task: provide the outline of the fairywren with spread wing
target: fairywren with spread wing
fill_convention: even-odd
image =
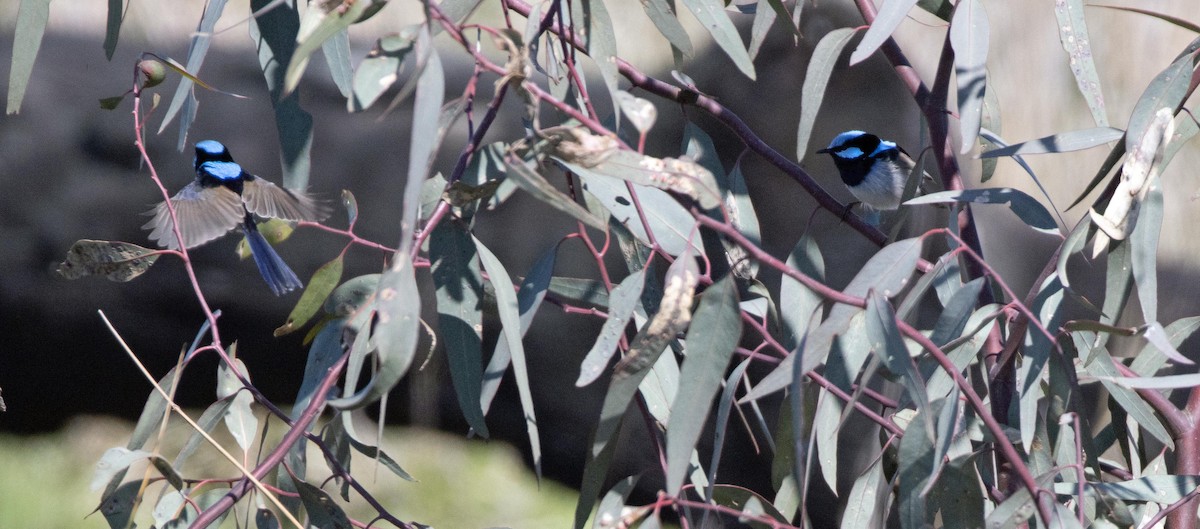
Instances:
[[[851,130],[837,135],[826,148],[816,152],[830,154],[840,174],[842,180],[857,200],[876,210],[894,210],[899,207],[906,183],[915,165],[911,158],[894,142],[883,140],[872,134],[857,130]]]
[[[159,245],[170,249],[193,248],[220,237],[240,224],[258,269],[274,293],[278,296],[304,285],[273,249],[257,228],[255,217],[272,218],[293,221],[321,221],[330,213],[329,209],[304,192],[286,189],[247,172],[234,161],[227,148],[217,141],[205,140],[195,145],[195,180],[170,198],[178,219],[182,245],[176,237],[166,202],[160,203],[150,213],[155,217],[142,228],[152,230],[148,237]]]

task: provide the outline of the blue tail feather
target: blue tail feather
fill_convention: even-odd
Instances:
[[[262,276],[275,295],[279,296],[298,288],[302,288],[303,284],[293,271],[286,264],[251,222],[243,224],[243,230],[247,239],[253,258]]]

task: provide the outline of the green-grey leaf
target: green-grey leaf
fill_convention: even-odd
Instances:
[[[1019,218],[1033,229],[1047,233],[1058,234],[1059,230],[1055,219],[1040,202],[1019,190],[1011,188],[988,188],[982,189],[944,191],[915,198],[905,202],[908,205],[963,202],[968,203],[1007,204]]]
[[[602,374],[605,367],[616,350],[617,344],[624,335],[625,329],[641,297],[645,273],[644,269],[635,272],[626,277],[609,295],[610,304],[608,308],[608,316],[595,342],[581,363],[579,376],[575,384],[578,388],[588,385]]]
[[[1085,490],[1111,500],[1150,502],[1165,504],[1175,503],[1200,486],[1200,476],[1190,475],[1156,475],[1118,482],[1088,482]],[[1075,483],[1054,483],[1055,494],[1071,495],[1077,492]]]
[[[213,32],[228,0],[214,0],[207,5],[189,46],[186,71],[193,75],[198,75],[210,45]],[[185,146],[187,133],[195,114],[197,103],[193,91],[193,81],[185,77],[179,83],[158,131],[161,134],[179,111],[184,110],[179,126],[179,137],[177,141],[177,149],[182,150]]]
[[[14,32],[13,56],[10,68],[9,88],[6,113],[11,115],[19,112],[48,21],[50,0],[21,0],[17,15],[16,26]]]
[[[618,82],[620,78],[617,66],[617,45],[614,26],[603,0],[578,0],[569,4],[572,9],[572,26],[577,36],[583,37],[588,55],[594,60],[606,87],[613,107],[616,107],[616,95],[619,91]]]
[[[604,496],[598,508],[593,525],[594,529],[607,529],[609,525],[608,520],[618,520],[622,518],[622,511],[625,507],[626,499],[640,478],[640,473],[625,478],[617,482]]]
[[[877,457],[868,469],[855,480],[846,501],[846,508],[843,513],[840,528],[845,529],[858,529],[868,527],[879,527],[884,525],[883,521],[885,514],[881,512],[882,500],[888,496],[889,489],[883,479],[883,457]]]
[[[295,483],[302,502],[312,524],[323,529],[353,529],[353,526],[346,514],[328,494],[321,489],[306,482],[300,481]]]
[[[343,4],[316,4],[306,11],[296,35],[296,46],[288,61],[283,85],[284,95],[294,91],[309,62],[312,54],[337,35],[344,34],[348,46],[348,37],[347,28],[359,19],[376,1],[366,0]],[[332,51],[335,55],[331,57],[329,48],[325,48],[326,54],[334,80],[338,83],[339,73],[335,70],[344,69],[343,74],[349,74],[348,61],[348,47],[344,62],[336,64],[344,59],[335,47]],[[345,88],[339,82],[339,89],[343,90],[343,95],[349,95]],[[342,80],[349,81],[347,75]]]
[[[806,155],[813,127],[819,110],[826,92],[827,86],[833,70],[844,49],[856,32],[855,28],[840,28],[829,32],[821,38],[812,54],[802,86],[801,111],[797,132],[796,155],[798,161],[803,161]]]
[[[218,377],[217,398],[222,399],[232,397],[231,405],[226,412],[224,419],[225,425],[240,447],[245,451],[252,446],[258,427],[258,421],[251,408],[253,398],[248,391],[242,391],[244,387],[241,381],[236,377],[227,364],[222,363],[218,368]],[[238,371],[248,379],[248,374],[244,365],[240,359],[234,358],[234,362]]]
[[[1173,109],[1179,108],[1189,91],[1190,83],[1197,59],[1196,53],[1190,53],[1186,53],[1176,60],[1153,79],[1142,94],[1132,110],[1126,130],[1125,147],[1126,152],[1135,152],[1159,109],[1166,107]],[[1200,36],[1189,44],[1188,49],[1192,49],[1200,41]]]
[[[1104,98],[1090,43],[1090,37],[1084,13],[1084,4],[1082,0],[1066,0],[1055,3],[1055,12],[1058,23],[1060,41],[1069,58],[1069,63],[1078,88],[1088,105],[1094,120],[1099,127],[1106,127],[1108,123]]]
[[[799,281],[787,275],[782,275],[779,298],[780,302],[780,318],[783,329],[783,345],[790,350],[795,348],[799,342],[799,337],[807,333],[809,323],[823,302],[821,297]],[[825,281],[825,263],[815,240],[806,233],[789,255],[786,263],[788,268],[796,270],[818,281]]]
[[[958,93],[962,153],[966,154],[974,148],[981,125],[981,113],[986,89],[987,73],[986,66],[990,33],[990,27],[983,3],[977,0],[961,0],[956,7],[951,21],[949,40],[955,52],[954,59]]]
[[[894,312],[890,304],[883,295],[874,291],[867,297],[866,320],[866,330],[872,350],[876,353],[893,374],[900,376],[911,400],[915,405],[921,417],[928,421],[932,420],[929,411],[930,402],[926,391],[925,382],[917,371],[915,366],[897,326]],[[915,422],[905,433],[913,433],[915,427],[924,427],[932,429],[930,423],[920,426]]]
[[[663,37],[685,57],[691,57],[695,54],[686,31],[678,20],[673,3],[666,0],[647,0],[641,4],[647,15]]]
[[[383,93],[395,83],[401,72],[406,57],[413,51],[418,32],[418,26],[408,26],[401,29],[399,33],[384,36],[379,39],[374,47],[362,61],[354,73],[353,94],[348,100],[348,109],[353,112],[362,111],[374,104]]]
[[[108,0],[108,7],[106,25],[105,39],[103,46],[106,55],[106,59],[111,61],[117,45],[124,13],[124,4],[123,0]]]
[[[633,185],[649,227],[661,249],[671,255],[679,255],[689,248],[701,253],[701,246],[689,237],[696,220],[670,194],[655,188]],[[585,190],[600,201],[616,221],[626,226],[637,239],[647,246],[652,246],[649,238],[624,182],[588,172],[578,174],[584,183]]]
[[[350,40],[348,30],[344,29],[333,36],[322,45],[322,50],[332,79],[344,97],[351,98],[353,90],[352,81],[354,74],[351,64]]]
[[[668,494],[676,495],[682,486],[691,456],[709,414],[714,396],[720,388],[724,373],[741,336],[742,325],[739,314],[737,286],[732,275],[727,275],[704,291],[699,305],[687,334],[687,355],[682,368],[681,379],[688,382],[681,385],[674,401],[666,435],[668,469],[666,477]]]
[[[934,447],[927,431],[921,424],[927,424],[927,417],[915,418],[901,439],[898,453],[899,465],[897,472],[899,479],[898,496],[897,500],[900,519],[902,527],[923,527],[932,522],[933,508],[926,506],[926,497],[922,494],[931,475],[933,464]]]
[[[520,335],[523,337],[529,328],[537,311],[549,290],[558,246],[557,244],[549,249],[534,265],[528,274],[522,281],[517,295],[519,311]],[[511,331],[502,329],[493,354],[485,370],[481,398],[481,405],[486,415],[512,358],[507,335]]]
[[[751,33],[751,39],[747,51],[752,61],[756,58],[763,43],[771,27],[779,15],[771,5],[771,0],[757,0],[755,8],[755,16],[752,24]]]
[[[509,155],[504,161],[508,171],[508,178],[535,198],[550,206],[579,220],[590,227],[603,231],[607,231],[607,223],[594,215],[563,193],[559,191],[537,172],[530,168],[528,164]]]
[[[378,363],[374,378],[359,392],[349,397],[329,401],[329,405],[337,409],[357,409],[377,401],[389,392],[408,370],[413,360],[420,332],[420,299],[410,256],[398,252],[393,258],[393,267],[380,278],[376,298],[377,321],[370,337],[375,343]],[[359,329],[359,336],[365,336],[369,329]]]
[[[755,70],[751,59],[742,41],[739,33],[724,9],[724,3],[720,0],[683,0],[683,2],[709,32],[718,45],[734,63],[744,75],[751,79],[755,79]]]
[[[476,238],[473,238],[484,268],[487,272],[496,292],[498,311],[504,332],[501,337],[508,348],[517,385],[536,471],[539,476],[541,472],[541,459],[540,440],[529,378],[525,353],[521,339],[523,332],[521,305],[509,274],[496,256]]]
[[[150,453],[143,450],[132,450],[121,447],[114,447],[107,450],[96,464],[90,486],[91,491],[96,491],[111,481],[116,474],[126,469],[133,463],[150,457]]]
[[[1003,156],[1068,152],[1087,149],[1120,139],[1124,135],[1124,131],[1110,127],[1097,127],[1093,128],[1056,134],[991,150],[980,154],[980,158],[991,158]]]
[[[1138,294],[1139,303],[1142,309],[1143,322],[1157,322],[1158,297],[1157,272],[1159,239],[1163,220],[1163,194],[1161,180],[1153,171],[1147,184],[1148,189],[1138,208],[1135,225],[1129,242],[1132,250],[1132,271]]]
[[[887,0],[882,3],[874,21],[868,29],[862,40],[851,55],[849,64],[853,66],[870,57],[891,35],[899,25],[906,18],[908,13],[918,0]]]
[[[1148,343],[1135,358],[1130,367],[1133,371],[1143,376],[1150,376],[1157,372],[1166,362],[1166,357],[1160,350],[1160,346]],[[1178,319],[1164,328],[1168,346],[1177,347],[1194,334],[1196,330],[1200,328],[1200,316]]]
[[[456,222],[448,220],[439,223],[430,236],[429,253],[430,271],[436,290],[436,301],[440,342],[444,341],[451,378],[460,407],[467,422],[474,431],[485,437],[489,435],[483,412],[479,405],[482,380],[482,285],[483,281],[477,257],[477,250],[470,234]]]
[[[251,20],[249,26],[251,37],[258,52],[260,67],[270,93],[279,140],[284,185],[293,189],[304,189],[308,186],[313,135],[313,117],[301,107],[299,93],[295,91],[284,92],[285,68],[290,63],[296,48],[300,20],[296,5],[286,3],[274,7]],[[251,0],[251,9],[258,12],[275,0]]]

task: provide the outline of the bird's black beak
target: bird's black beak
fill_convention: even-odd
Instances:
[[[819,150],[815,152],[818,153],[828,153],[832,152],[832,150],[828,148],[824,148]]]

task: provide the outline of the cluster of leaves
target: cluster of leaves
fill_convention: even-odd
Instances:
[[[1177,527],[1193,526],[1200,462],[1199,409],[1174,406],[1163,390],[1196,386],[1196,375],[1154,376],[1170,362],[1191,364],[1174,349],[1200,325],[1196,317],[1159,324],[1155,256],[1162,217],[1162,169],[1198,129],[1182,106],[1196,86],[1200,38],[1149,84],[1122,131],[1108,126],[1079,1],[1058,2],[1063,44],[1098,127],[1009,146],[999,135],[995,98],[987,90],[987,16],[979,0],[919,2],[919,8],[948,22],[948,43],[930,89],[915,77],[890,34],[917,2],[885,1],[878,16],[869,2],[858,3],[868,27],[832,31],[819,42],[805,80],[796,159],[802,159],[829,78],[845,47],[861,32],[852,65],[880,51],[896,65],[925,113],[945,191],[907,202],[950,204],[949,225],[896,243],[853,214],[846,222],[883,247],[842,291],[825,285],[822,249],[808,236],[783,260],[762,251],[754,206],[739,166],[726,170],[704,130],[689,123],[679,158],[653,158],[639,152],[656,119],[650,102],[620,89],[622,79],[649,95],[707,110],[737,133],[750,149],[796,179],[824,208],[842,214],[844,207],[681,73],[681,88],[647,76],[619,59],[605,2],[502,3],[528,25],[500,29],[468,22],[478,2],[459,0],[425,4],[427,21],[384,37],[355,71],[350,65],[347,28],[382,9],[384,1],[313,3],[303,18],[290,5],[255,1],[252,28],[279,121],[287,185],[305,185],[312,123],[295,94],[310,55],[322,48],[351,111],[366,110],[409,71],[391,106],[413,97],[412,140],[400,219],[400,242],[383,273],[341,281],[342,254],[317,272],[281,333],[301,328],[323,308],[327,316],[314,330],[302,389],[290,414],[258,394],[230,347],[222,346],[215,317],[195,287],[208,320],[185,360],[209,351],[223,357],[218,400],[193,425],[197,433],[172,462],[144,448],[166,415],[179,368],[158,381],[129,445],[106,453],[95,484],[106,487],[101,508],[113,527],[128,527],[150,479],[123,481],[130,462],[148,459],[165,485],[154,510],[156,525],[204,527],[253,492],[275,504],[257,509],[260,528],[304,511],[314,527],[350,527],[351,521],[322,487],[306,482],[305,441],[320,447],[345,500],[353,489],[396,527],[415,527],[388,512],[347,470],[353,452],[378,460],[404,478],[404,470],[354,431],[348,412],[382,402],[414,364],[422,331],[418,269],[427,269],[436,290],[437,327],[464,416],[476,435],[488,436],[486,414],[508,369],[519,391],[534,462],[541,465],[540,435],[522,338],[546,299],[570,312],[601,316],[605,323],[578,371],[580,387],[611,376],[589,450],[574,526],[657,528],[662,510],[672,510],[689,526],[707,516],[729,516],[761,528],[805,525],[806,499],[817,478],[843,496],[843,527],[875,527],[894,517],[905,528],[939,521],[947,527],[1018,527],[1034,515],[1045,525],[1142,524],[1174,512]],[[957,82],[962,147],[996,147],[983,158],[1022,156],[1095,147],[1121,138],[1076,203],[1104,185],[1089,214],[1063,236],[1053,214],[1039,201],[1011,188],[963,190],[957,159],[949,157],[946,101],[952,72]],[[578,221],[578,229],[551,247],[524,276],[514,276],[472,231],[478,212],[499,207],[519,189]],[[1021,297],[987,266],[971,219],[970,204],[1007,204],[1030,229],[1057,236],[1063,241],[1031,292]],[[249,410],[254,401],[288,425],[288,433],[238,478],[210,481],[182,478],[177,469],[201,440],[222,421],[246,456],[266,431]],[[743,10],[754,14],[751,44],[746,48],[719,0],[683,1],[744,75],[754,77],[753,58],[773,23],[795,29],[803,5],[764,0]],[[627,476],[605,491],[617,440],[630,404],[649,430],[649,449],[657,454],[666,488],[651,505],[625,505],[639,476]],[[730,418],[737,414],[751,435],[763,437],[773,456],[771,498],[717,479]],[[186,252],[159,252],[113,241],[79,241],[62,267],[64,275],[133,279],[164,253],[176,254],[190,267]],[[166,121],[177,115],[185,132],[195,110],[191,85],[225,2],[213,1],[205,12]],[[1072,291],[1066,263],[1089,243],[1108,262],[1106,292],[1099,306]],[[444,102],[445,77],[433,38],[444,33],[477,63],[475,76],[456,101]],[[857,414],[878,425],[878,440],[850,433],[871,455],[865,469],[837,468],[848,415]],[[524,104],[526,137],[482,144],[502,102],[513,95]],[[434,174],[433,159],[451,124],[467,115],[472,135],[448,175]],[[583,244],[595,259],[596,278],[554,277],[556,251],[566,242]],[[693,50],[668,1],[642,4],[682,60]],[[593,60],[620,116],[598,117],[576,60]],[[1096,381],[1109,392],[1110,423],[1094,426],[1080,385]],[[1149,343],[1131,364],[1111,357],[1105,345],[1111,335],[1142,335]],[[482,338],[484,299],[494,299],[502,332],[485,366]],[[496,91],[476,124],[476,85],[483,76],[496,76]],[[1144,323],[1132,329],[1115,326],[1136,290]],[[491,62],[469,34],[489,34],[508,63]],[[941,306],[932,328],[913,327],[918,306]],[[697,448],[707,422],[714,424],[713,452],[706,463]],[[1068,301],[1097,314],[1094,320],[1063,321]],[[783,274],[777,292],[755,279],[762,266]],[[950,250],[928,261],[922,258],[926,239],[942,241]],[[384,248],[352,234],[357,207],[348,194],[351,230],[341,231],[355,244]],[[783,390],[787,396],[775,418],[760,401]],[[134,81],[136,131],[142,146],[141,87]],[[604,255],[618,247],[627,270],[609,270]],[[746,376],[752,362],[774,366],[760,381]],[[319,435],[309,430],[325,409],[333,410]],[[854,472],[850,491],[838,490],[838,475]],[[1173,475],[1163,463],[1170,449],[1178,455]],[[875,390],[895,383],[899,398]],[[121,18],[109,19],[112,46]],[[275,487],[261,482],[274,471]]]

